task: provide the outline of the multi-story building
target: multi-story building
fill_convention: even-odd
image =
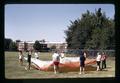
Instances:
[[[40,42],[42,48],[51,48],[53,46],[57,47],[55,48],[58,49],[66,49],[67,47],[67,43],[61,42]],[[27,41],[23,42],[24,41],[18,43],[18,50],[24,50],[25,48],[25,42],[27,44],[26,48],[28,49],[26,50],[34,50],[33,46],[35,42],[33,41]]]
[[[24,50],[24,42],[19,42],[17,43],[18,47],[19,52],[20,50]]]
[[[67,43],[63,42],[46,42],[48,48],[52,48],[50,47],[55,46],[57,50],[58,49],[66,49],[67,47]]]
[[[34,44],[34,42],[32,41],[28,41],[26,42],[27,44],[27,50],[34,50],[33,46]]]

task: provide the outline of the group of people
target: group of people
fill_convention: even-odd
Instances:
[[[101,70],[106,68],[106,59],[107,57],[105,53],[103,51],[101,55],[98,51],[96,59],[97,68],[97,71]],[[63,58],[64,55],[62,51],[62,53],[58,53],[56,50],[55,53],[52,55],[54,67],[54,73],[57,74],[55,73],[59,72],[59,68],[60,58]],[[85,72],[84,73],[85,69],[85,62],[87,57],[87,53],[86,52],[82,52],[84,53],[80,54],[80,59],[79,57],[80,65],[80,70],[79,74],[84,74]],[[101,66],[102,64],[102,68]]]
[[[64,53],[63,52],[59,53],[57,53],[57,50],[52,56],[52,60],[54,65],[54,69],[55,73],[57,73],[59,69],[59,66],[58,66],[60,62],[60,58],[64,58]],[[26,70],[30,70],[31,65],[31,61],[32,51],[28,51],[27,54],[27,62],[28,62],[26,67],[25,68]],[[23,60],[24,58],[23,51],[19,51],[19,62],[22,67],[23,64]],[[34,54],[34,58],[39,59],[39,56],[37,51],[35,51]]]
[[[105,53],[103,51],[101,55],[98,51],[96,60],[97,62],[97,71],[99,71],[106,68],[106,61],[107,57]]]
[[[64,58],[64,54],[62,50],[62,52],[55,51],[52,56],[52,59],[54,67],[54,71],[55,75],[57,73],[59,73],[59,67],[60,59]],[[103,51],[101,55],[98,51],[96,59],[97,67],[97,71],[101,70],[106,68],[106,59],[107,57],[105,53]],[[85,68],[85,61],[87,57],[87,53],[86,52],[82,52],[84,53],[80,54],[80,59],[79,57],[80,65],[80,70],[79,74],[83,74],[82,73],[84,74]],[[31,61],[32,51],[28,51],[27,55],[28,59],[27,57],[27,62],[28,62],[26,67],[25,68],[26,70],[30,70],[31,65]],[[19,62],[22,66],[23,64],[23,59],[24,55],[23,57],[23,52],[21,51],[19,51]],[[39,59],[38,53],[36,50],[34,53],[35,58],[38,59]]]
[[[31,61],[32,51],[28,51],[27,54],[27,62],[28,62],[25,68],[26,70],[30,70],[31,65]],[[19,51],[19,61],[20,65],[23,65],[23,60],[24,58],[23,51]],[[39,59],[39,56],[37,51],[35,51],[34,54],[35,58],[38,59]]]
[[[97,71],[99,71],[106,68],[106,62],[107,56],[103,51],[101,55],[99,51],[97,54],[96,60],[97,66]],[[87,53],[85,52],[81,55],[80,56],[80,73],[78,74],[82,74],[82,71],[84,75],[85,66],[85,62]]]
[[[64,58],[64,53],[62,52],[58,53],[60,52],[55,51],[55,52],[52,56],[52,58],[54,66],[54,71],[55,75],[57,73],[59,73],[59,68],[60,58]],[[87,54],[84,52],[84,53],[80,55],[80,73],[78,74],[82,74],[82,71],[84,73],[85,68],[84,70],[85,65],[85,62]]]

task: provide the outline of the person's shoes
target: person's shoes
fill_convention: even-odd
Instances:
[[[99,71],[102,71],[104,69],[99,69]]]
[[[26,68],[25,66],[25,70],[29,70]]]
[[[54,74],[57,74],[57,72],[54,72]]]
[[[95,70],[98,71],[99,71],[99,69]]]

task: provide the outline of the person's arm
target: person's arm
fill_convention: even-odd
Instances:
[[[105,54],[105,59],[109,58],[107,57],[109,56]]]
[[[97,60],[98,54],[96,57],[96,62]]]
[[[86,56],[85,59],[86,61]]]
[[[102,59],[102,55],[100,55],[100,62]]]
[[[81,61],[81,54],[79,60]]]
[[[54,53],[52,56],[52,61],[54,61]]]

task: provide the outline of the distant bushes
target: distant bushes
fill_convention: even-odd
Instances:
[[[86,52],[88,56],[93,56],[94,58],[97,54],[97,52],[101,52],[99,53],[105,52],[105,54],[107,54],[109,56],[113,56],[114,58],[115,54],[115,50],[87,50],[73,49],[69,49],[64,53],[68,54],[72,54],[77,56],[82,54],[83,50],[84,51]]]

